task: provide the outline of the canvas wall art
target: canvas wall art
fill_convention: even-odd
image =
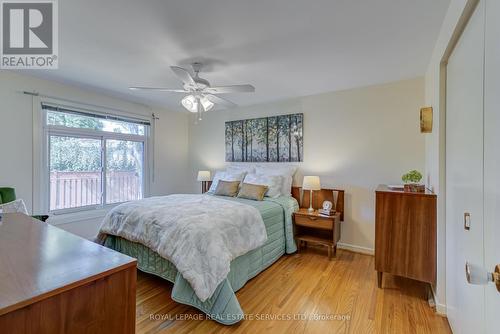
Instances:
[[[225,159],[229,162],[299,162],[303,161],[303,113],[293,114],[245,120],[231,121],[225,123]]]

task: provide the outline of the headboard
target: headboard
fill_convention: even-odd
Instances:
[[[345,193],[344,190],[334,189],[322,189],[319,191],[313,191],[313,208],[316,209],[321,208],[323,201],[327,200],[332,202],[336,211],[340,213],[340,220],[344,222],[344,197]],[[299,203],[301,207],[309,208],[309,200],[310,198],[308,190],[304,194],[301,187],[292,187],[292,195]]]
[[[336,211],[340,213],[340,220],[344,222],[344,199],[345,191],[337,189],[322,189],[319,191],[313,191],[313,208],[318,209],[322,207],[322,203],[326,200],[331,201],[334,205]],[[302,197],[302,188],[292,186],[292,195],[298,202],[301,207],[309,208],[309,194],[307,191]],[[212,181],[207,181],[208,185],[207,190],[211,185]]]

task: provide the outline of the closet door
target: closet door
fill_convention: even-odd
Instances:
[[[490,272],[494,271],[495,266],[500,265],[500,36],[500,0],[488,0],[486,4],[485,57],[485,83],[484,106],[484,199],[484,253],[485,257],[484,269]],[[500,293],[494,284],[489,283],[485,288],[485,324],[487,333],[500,333]]]
[[[446,298],[448,318],[454,333],[483,333],[485,329],[484,322],[484,286],[467,284],[465,270],[466,261],[481,268],[483,264],[483,96],[484,16],[485,6],[484,1],[480,1],[450,57],[447,68],[446,146]],[[463,219],[470,216],[470,229],[465,228]]]

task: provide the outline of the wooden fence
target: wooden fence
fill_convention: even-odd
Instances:
[[[50,210],[56,210],[102,204],[102,181],[100,172],[50,172]],[[106,179],[106,203],[113,203],[124,202],[143,198],[142,187],[142,180],[140,174],[133,172],[108,172]]]

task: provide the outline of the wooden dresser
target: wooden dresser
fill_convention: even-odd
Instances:
[[[436,279],[436,224],[437,196],[429,191],[422,193],[412,193],[391,190],[386,185],[380,185],[376,191],[376,218],[375,241],[375,268],[378,273],[378,286],[382,287],[382,273],[388,273],[434,284]]]
[[[130,333],[135,333],[136,264],[136,260],[124,255],[22,214],[5,214],[0,224],[0,333]]]

